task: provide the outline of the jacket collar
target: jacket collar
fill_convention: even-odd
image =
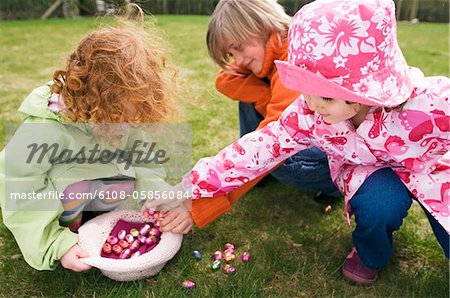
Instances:
[[[273,32],[270,36],[266,44],[264,63],[261,72],[256,75],[258,78],[262,78],[270,76],[276,69],[274,62],[276,60],[287,60],[287,38],[283,36],[280,42],[279,37],[279,33]]]

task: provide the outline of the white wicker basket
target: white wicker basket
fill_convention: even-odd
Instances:
[[[149,218],[144,218],[138,211],[125,210],[127,211],[114,211],[103,214],[85,223],[79,230],[79,245],[91,256],[82,260],[86,263],[101,270],[104,275],[114,280],[121,281],[128,281],[140,279],[155,275],[163,268],[167,261],[174,257],[181,245],[182,241],[182,235],[169,232],[163,232],[159,243],[153,250],[138,257],[127,259],[115,259],[100,257],[102,247],[113,228],[120,219],[131,222],[148,222]]]

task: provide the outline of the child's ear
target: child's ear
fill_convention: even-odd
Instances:
[[[360,111],[363,106],[362,104],[353,102],[348,102],[353,110],[355,111],[353,112],[357,112],[356,113]]]

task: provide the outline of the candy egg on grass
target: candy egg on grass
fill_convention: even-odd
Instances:
[[[243,253],[241,257],[242,261],[244,262],[248,262],[250,259],[250,253],[246,252],[243,252]]]
[[[220,269],[221,265],[221,260],[217,260],[213,261],[211,268],[214,270],[216,270]]]
[[[222,260],[223,256],[222,258],[222,252],[220,251],[215,251],[213,257],[212,256],[213,260]]]
[[[223,258],[226,262],[230,262],[234,260],[235,260],[235,255],[227,251],[226,250],[223,254]]]
[[[227,274],[234,274],[236,270],[234,269],[236,268],[229,264],[225,264],[222,266],[222,270]]]
[[[225,250],[231,249],[235,249],[234,245],[230,243],[225,243],[224,248],[225,246]]]
[[[196,250],[194,250],[192,254],[194,258],[198,261],[202,259],[202,255],[201,255],[200,251]]]
[[[197,286],[196,285],[195,281],[191,280],[187,280],[182,282],[182,287],[188,289],[193,289]]]
[[[227,250],[226,248],[224,252],[229,252],[227,253],[235,254],[235,252],[236,252],[234,248],[227,248]]]

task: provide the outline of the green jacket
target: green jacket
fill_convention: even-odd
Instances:
[[[114,160],[107,164],[95,163],[55,162],[51,163],[48,154],[39,163],[35,157],[30,161],[30,149],[26,146],[34,143],[41,144],[58,144],[60,150],[69,148],[75,152],[83,146],[90,145],[97,143],[88,126],[82,124],[75,126],[62,123],[58,115],[48,110],[48,100],[51,94],[50,90],[51,82],[46,85],[35,89],[22,103],[19,110],[23,117],[23,122],[19,127],[0,155],[0,168],[1,172],[0,187],[0,203],[4,223],[14,236],[26,261],[33,267],[39,270],[47,270],[52,269],[56,266],[57,262],[78,240],[77,234],[71,232],[68,228],[60,226],[59,218],[64,210],[61,201],[57,199],[41,200],[37,199],[29,200],[11,199],[11,193],[29,194],[33,193],[37,194],[61,193],[69,185],[75,182],[123,175],[135,178],[137,192],[144,190],[158,190],[171,188],[164,180],[166,174],[162,167],[152,163],[144,166],[133,163],[127,167],[125,163]],[[128,137],[124,140],[122,145],[129,149],[132,137]],[[101,149],[112,148],[106,145]]]

